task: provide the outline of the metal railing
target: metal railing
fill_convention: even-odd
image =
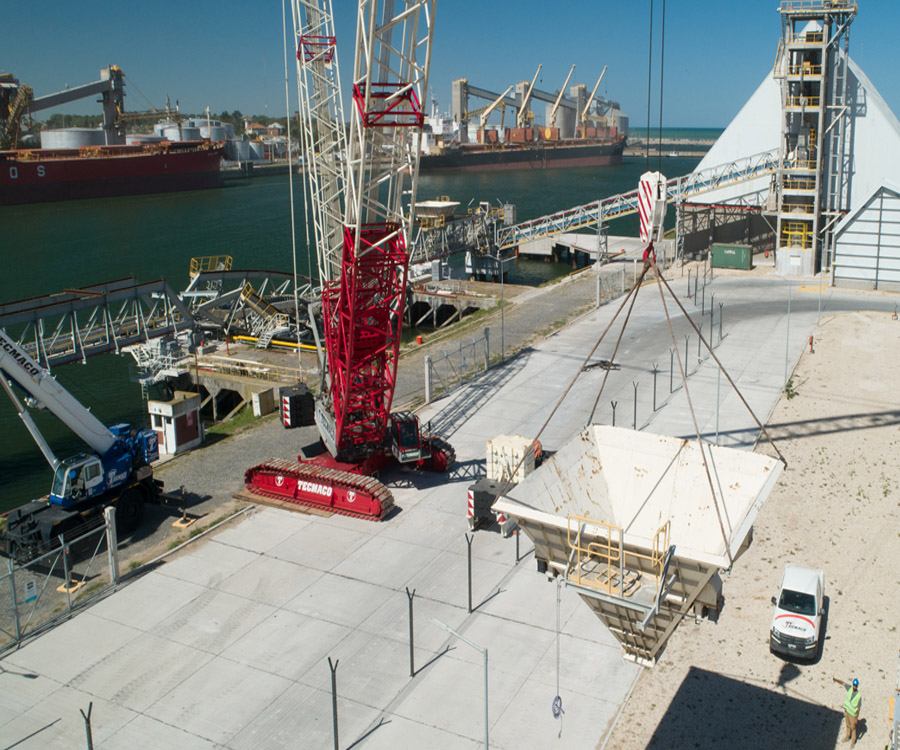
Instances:
[[[590,227],[596,228],[600,224],[635,213],[638,209],[638,191],[634,190],[498,230],[497,243],[501,249],[517,246],[522,243],[548,236]],[[682,201],[714,190],[739,184],[776,173],[781,163],[779,148],[775,149],[667,181],[667,202],[672,203]]]
[[[233,263],[233,257],[230,255],[215,255],[213,256],[204,256],[192,258],[190,262],[190,275],[194,276],[202,272],[209,271],[227,271],[231,270]]]
[[[641,567],[649,567],[649,572],[654,578],[654,598],[659,592],[666,556],[669,549],[670,521],[663,524],[654,534],[649,554],[632,549],[625,550],[623,530],[619,526],[581,516],[570,515],[567,519],[567,542],[570,552],[567,574],[567,580],[576,585],[596,589],[610,596],[621,598],[630,597],[640,589],[639,580],[642,574]],[[584,538],[590,526],[590,540]]]
[[[196,366],[198,370],[232,376],[236,376],[274,382],[298,382],[301,378],[301,372],[299,368],[264,363],[252,360],[245,360],[215,356],[197,357]]]

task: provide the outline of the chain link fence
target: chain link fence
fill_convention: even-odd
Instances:
[[[119,577],[117,541],[115,525],[115,508],[106,508],[103,525],[67,539],[64,534],[58,537],[58,545],[26,563],[19,564],[12,557],[0,565],[0,655],[17,647],[26,638],[67,617],[76,609],[104,594],[116,585]]]
[[[484,328],[481,336],[473,339],[468,343],[459,341],[456,349],[443,352],[437,355],[430,355],[425,358],[425,402],[429,403],[438,396],[443,395],[466,383],[479,374],[487,371],[490,366],[490,353],[489,328]]]

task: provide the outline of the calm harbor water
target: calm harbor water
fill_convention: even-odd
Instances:
[[[222,189],[175,194],[139,196],[0,208],[0,221],[4,228],[3,274],[0,283],[0,300],[7,302],[131,276],[142,282],[165,277],[176,290],[187,285],[190,259],[195,256],[232,254],[235,268],[292,269],[288,177],[270,177],[230,182]],[[463,205],[480,201],[516,203],[519,222],[636,188],[646,164],[644,158],[627,158],[621,166],[559,170],[427,175],[420,177],[419,200],[448,195]],[[107,355],[53,369],[59,381],[107,425],[122,421],[143,426],[149,424],[139,386],[129,380],[130,356]],[[48,492],[51,470],[4,395],[0,401],[0,513]],[[34,419],[60,458],[85,450],[85,445],[51,415],[36,413]],[[511,283],[537,284],[571,270],[567,265],[520,261],[510,276]],[[297,250],[299,271],[306,273],[308,253],[303,222],[302,184],[296,179],[294,189],[298,223]],[[698,159],[666,158],[661,161],[662,171],[670,178],[692,171]],[[637,218],[629,217],[612,226],[613,233],[637,235]],[[657,169],[656,159],[651,159],[650,169]]]

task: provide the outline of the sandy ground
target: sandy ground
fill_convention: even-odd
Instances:
[[[767,423],[789,465],[756,519],[753,544],[723,579],[724,606],[717,624],[684,620],[672,637],[654,668],[643,671],[606,744],[607,748],[841,748],[843,690],[831,679],[859,677],[862,696],[860,747],[883,748],[889,739],[889,701],[897,682],[900,635],[900,397],[896,384],[900,361],[900,322],[882,313],[850,313],[823,318],[814,338],[814,354],[807,348],[793,375],[794,398],[782,398]],[[772,612],[771,597],[776,594],[785,562],[804,564],[825,569],[827,616],[824,647],[813,663],[788,661],[769,653],[768,636]],[[770,447],[761,444],[758,450],[774,455]]]

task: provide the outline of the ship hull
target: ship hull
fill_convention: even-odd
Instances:
[[[7,205],[180,191],[219,187],[224,183],[220,168],[222,147],[200,142],[119,146],[65,150],[43,150],[0,152],[0,205]]]
[[[420,160],[420,171],[475,171],[522,170],[620,165],[626,141],[622,140],[593,144],[534,144],[485,147],[486,146],[464,147],[433,155],[423,155]]]

